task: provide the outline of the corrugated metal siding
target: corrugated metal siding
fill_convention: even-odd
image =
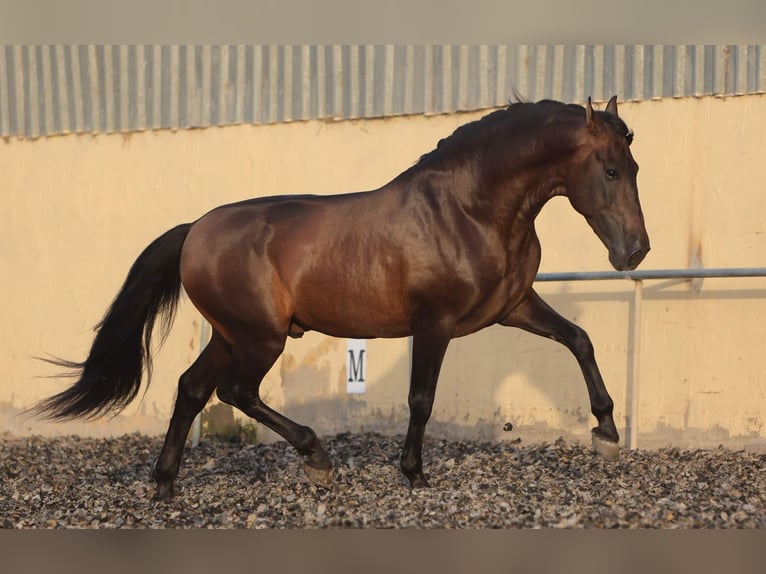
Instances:
[[[619,45],[387,46],[356,45],[170,46],[149,45],[127,46],[32,46],[0,45],[0,135],[36,136],[75,132],[122,132],[166,128],[179,129],[243,123],[269,123],[316,118],[362,118],[409,114],[431,114],[496,107],[509,103],[515,91],[529,100],[548,98],[581,103],[589,96],[602,101],[617,93],[621,100],[766,92],[766,51],[762,45],[690,46]]]

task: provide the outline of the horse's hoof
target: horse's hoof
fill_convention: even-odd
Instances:
[[[419,473],[412,476],[407,477],[409,481],[411,489],[415,490],[418,489],[426,489],[430,488],[430,484],[423,473]]]
[[[172,499],[174,496],[174,490],[172,484],[158,484],[153,497],[153,501],[166,501]]]
[[[592,433],[592,442],[593,450],[607,460],[612,461],[617,461],[620,457],[619,444],[616,442],[609,441],[599,437],[594,433]]]
[[[313,467],[307,464],[304,464],[304,471],[308,479],[314,484],[324,488],[329,489],[333,482],[333,467],[325,468],[319,468]]]

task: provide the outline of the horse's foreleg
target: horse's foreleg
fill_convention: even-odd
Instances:
[[[157,484],[154,499],[165,499],[173,496],[173,483],[178,473],[184,445],[194,418],[204,407],[216,386],[225,379],[231,365],[231,355],[226,345],[215,333],[210,342],[192,365],[179,379],[178,392],[174,410],[161,453],[156,463],[153,476]]]
[[[326,488],[332,483],[332,462],[322,447],[314,431],[306,426],[300,425],[272,409],[262,401],[259,395],[259,389],[262,379],[281,353],[284,346],[284,337],[276,338],[270,341],[261,340],[235,349],[236,376],[230,381],[218,388],[217,394],[220,400],[237,407],[243,412],[274,431],[284,438],[302,455],[306,457],[305,464],[306,474],[311,481]]]
[[[422,448],[426,424],[431,414],[440,369],[451,335],[451,330],[441,328],[413,335],[412,366],[408,403],[410,410],[410,419],[401,459],[401,469],[413,488],[427,487],[428,483],[422,469]]]
[[[525,300],[499,323],[503,325],[518,327],[538,335],[545,336],[565,345],[573,354],[577,360],[583,373],[587,387],[592,411],[599,424],[592,431],[594,449],[610,461],[619,457],[618,443],[619,437],[613,418],[613,402],[606,388],[595,360],[593,346],[586,332],[578,326],[562,317],[542,300],[532,289]]]

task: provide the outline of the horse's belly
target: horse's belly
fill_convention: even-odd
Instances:
[[[394,338],[410,335],[410,321],[402,306],[401,299],[394,297],[392,293],[369,291],[365,293],[350,293],[336,285],[335,289],[317,290],[303,296],[296,301],[294,322],[301,326],[306,330],[314,330],[333,336],[351,338]]]
[[[295,317],[296,328],[291,326],[291,335],[295,337],[301,336],[303,331],[312,330],[331,336],[337,337],[366,339],[373,338],[395,338],[408,336],[412,333],[408,322],[394,317],[382,317],[378,318],[370,317],[366,314],[357,314],[349,312],[344,315],[332,316],[327,317],[312,315],[307,318]]]

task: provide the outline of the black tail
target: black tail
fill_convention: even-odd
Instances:
[[[131,267],[124,284],[103,319],[96,327],[97,332],[87,359],[81,363],[57,359],[43,359],[54,364],[71,370],[64,375],[78,378],[73,386],[41,402],[30,410],[49,419],[94,418],[121,410],[135,398],[140,388],[144,364],[151,378],[151,340],[155,319],[162,313],[162,339],[166,336],[172,322],[181,287],[179,267],[182,247],[192,224],[182,224],[170,230],[152,242],[140,255]]]

